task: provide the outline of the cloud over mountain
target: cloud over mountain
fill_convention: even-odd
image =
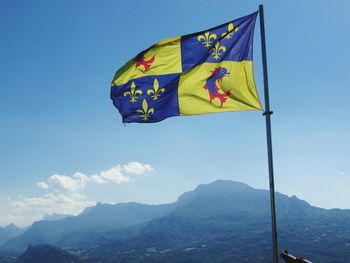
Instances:
[[[110,169],[104,170],[96,174],[91,175],[87,175],[81,172],[75,172],[72,176],[62,175],[57,174],[50,176],[46,182],[38,182],[37,185],[39,188],[46,189],[53,189],[59,191],[76,192],[85,188],[88,183],[104,184],[105,183],[114,183],[118,184],[127,183],[133,182],[135,180],[131,175],[141,175],[145,173],[153,170],[152,166],[138,162],[129,162],[128,164],[120,165],[115,166]]]
[[[85,207],[95,205],[97,202],[89,200],[84,196],[78,193],[64,194],[58,194],[50,193],[39,197],[26,197],[22,196],[17,199],[11,203],[11,207],[16,211],[21,213],[22,212],[30,211],[31,213],[42,214],[65,213],[77,214],[85,208]]]
[[[94,185],[100,187],[104,184],[122,184],[134,182],[137,177],[153,170],[151,165],[134,161],[121,165],[117,165],[109,169],[103,170],[95,174],[90,175],[80,172],[76,172],[72,175],[58,174],[51,175],[47,180],[37,182],[35,186],[47,192],[41,195],[26,196],[20,195],[15,198],[7,200],[0,205],[5,209],[0,209],[1,214],[0,219],[0,223],[5,224],[11,221],[23,226],[33,222],[33,221],[41,219],[44,214],[53,214],[53,213],[77,215],[86,207],[95,205],[96,201],[87,196],[84,190],[90,185]]]

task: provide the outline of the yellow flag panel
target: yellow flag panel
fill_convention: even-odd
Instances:
[[[253,61],[247,61],[238,62],[230,61],[223,61],[219,63],[205,63],[195,67],[185,73],[182,74],[180,78],[178,92],[180,115],[192,115],[208,113],[222,112],[244,110],[256,110],[262,108],[260,102],[255,86],[253,75]]]
[[[152,46],[148,49],[140,53],[134,58],[128,62],[119,70],[117,72],[112,82],[112,85],[121,85],[126,83],[130,80],[148,76],[161,75],[180,73],[182,70],[181,57],[180,38],[171,38],[173,39],[164,40]]]

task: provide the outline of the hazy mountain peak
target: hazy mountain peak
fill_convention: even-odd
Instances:
[[[0,229],[0,246],[7,242],[9,240],[23,233],[26,229],[27,228],[23,228],[23,229],[18,227],[14,224],[13,223],[1,228]]]
[[[253,189],[255,188],[253,188],[244,183],[239,182],[230,180],[224,180],[220,179],[211,183],[205,184],[201,184],[193,191],[204,189],[211,189],[209,190],[217,189],[219,190],[228,189],[232,191],[233,190],[238,190],[243,189],[241,190]]]
[[[43,216],[43,220],[48,221],[54,221],[63,219],[68,217],[72,217],[73,215],[66,214],[62,214],[54,213],[50,215],[45,215]]]
[[[15,231],[21,229],[14,224],[12,223],[2,228],[5,230]]]
[[[201,198],[207,198],[215,196],[223,196],[240,194],[244,193],[248,191],[260,191],[249,186],[243,183],[238,182],[229,180],[217,180],[213,182],[208,184],[201,184],[197,186],[194,190],[187,192],[179,196],[178,201],[180,203],[193,201],[194,199]]]

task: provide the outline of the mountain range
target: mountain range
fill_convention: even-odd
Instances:
[[[271,262],[271,228],[268,190],[255,189],[242,183],[220,180],[206,185],[199,185],[195,190],[182,194],[176,202],[170,204],[152,205],[133,203],[125,203],[112,205],[99,203],[95,206],[85,209],[80,215],[52,221],[37,221],[25,232],[10,239],[0,247],[1,262],[41,263],[40,258],[56,258],[52,262],[121,262],[229,262]],[[294,196],[290,197],[276,192],[279,250],[287,249],[314,262],[336,263],[349,262],[350,254],[350,210],[332,209],[324,209],[312,206]],[[60,256],[61,261],[56,260]]]
[[[13,224],[10,224],[4,227],[0,227],[0,247],[9,240],[23,233],[28,229],[26,228],[20,228]]]

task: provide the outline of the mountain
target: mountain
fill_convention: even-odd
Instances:
[[[54,245],[65,248],[69,247],[80,248],[84,248],[100,244],[104,244],[112,241],[118,238],[123,238],[130,235],[137,230],[137,226],[134,230],[129,227],[140,225],[153,219],[165,215],[172,209],[173,205],[149,205],[134,203],[124,203],[115,205],[98,203],[96,206],[85,209],[80,215],[73,217],[67,217],[60,220],[52,221],[43,221],[34,222],[30,229],[21,235],[14,238],[5,243],[1,248],[2,254],[6,252],[13,253],[21,253],[26,250],[29,245],[48,244]]]
[[[155,206],[132,203],[113,205],[99,204],[86,210],[78,216],[51,222],[43,221],[35,223],[27,232],[7,242],[1,249],[22,251],[30,244],[46,243],[75,251],[89,263],[96,262],[134,263],[163,262],[175,263],[186,262],[216,263],[227,262],[245,262],[258,263],[271,262],[271,229],[269,199],[269,191],[252,188],[242,183],[220,180],[206,185],[199,185],[195,190],[182,194],[175,203]],[[319,263],[346,263],[350,257],[350,210],[326,209],[314,207],[294,196],[290,197],[276,192],[277,218],[280,250],[288,249],[291,253],[299,255]]]
[[[137,235],[121,241],[117,241],[86,251],[85,255],[95,260],[100,259],[104,262],[204,262],[272,262],[271,253],[271,229],[269,199],[269,191],[255,189],[243,184],[230,181],[217,181],[207,185],[200,185],[193,191],[186,193],[179,197],[174,210],[165,216],[152,220],[143,226]],[[350,257],[350,210],[333,209],[329,210],[314,207],[294,196],[290,197],[276,192],[277,214],[280,250],[287,249],[312,260],[316,262],[335,263],[347,262]]]
[[[23,233],[26,229],[19,228],[15,225],[14,224],[10,224],[2,228],[1,226],[0,229],[0,247],[9,240]]]
[[[42,220],[47,221],[55,221],[70,217],[72,217],[72,215],[66,214],[60,214],[54,213],[50,215],[44,215]]]

